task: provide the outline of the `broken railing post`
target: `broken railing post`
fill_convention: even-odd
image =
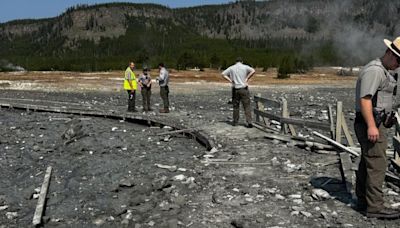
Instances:
[[[264,107],[265,109],[263,102],[262,102],[258,100],[256,103],[256,108],[260,111],[264,111]],[[256,113],[256,122],[260,122],[260,115],[257,115]],[[261,116],[262,121],[263,119],[263,124],[266,125],[267,125],[267,122],[264,117]],[[258,92],[257,97],[261,97],[261,93],[259,93]]]
[[[330,124],[330,128],[331,138],[334,139],[335,139],[335,127],[333,117],[334,119],[333,114],[332,105],[328,105],[329,118]]]
[[[342,122],[342,116],[341,118],[342,112],[342,102],[338,101],[340,102],[337,102],[337,106],[336,119],[336,129],[335,138],[336,142],[341,143],[341,138]]]
[[[44,210],[46,197],[49,185],[52,168],[53,167],[49,166],[46,171],[46,172],[43,183],[41,189],[37,205],[33,219],[33,222],[32,222],[34,226],[39,225],[41,222],[42,215]]]
[[[289,118],[289,113],[287,100],[285,98],[281,98],[282,100],[282,117],[287,118]],[[296,133],[293,125],[289,124],[285,124],[281,125],[284,132],[284,133],[288,133],[290,130],[290,132],[294,137],[296,134]]]
[[[348,152],[357,157],[359,156],[359,154],[350,149],[343,145],[327,137],[315,131],[312,132],[312,133],[317,136],[323,139],[324,139],[334,145]]]

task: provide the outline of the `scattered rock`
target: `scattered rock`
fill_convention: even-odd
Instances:
[[[18,217],[18,212],[6,212],[6,217],[10,220],[14,219]]]
[[[172,166],[159,164],[155,164],[155,166],[157,166],[159,168],[166,169],[172,172],[175,172],[177,170],[177,166]]]
[[[312,189],[312,193],[311,194],[312,198],[314,198],[316,200],[324,200],[329,199],[331,198],[330,194],[326,191],[322,189]]]

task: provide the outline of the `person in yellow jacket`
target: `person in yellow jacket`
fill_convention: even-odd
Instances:
[[[137,84],[136,77],[133,71],[133,70],[135,67],[135,66],[134,62],[130,62],[125,72],[124,83],[124,90],[126,90],[128,94],[128,111],[131,112],[136,112],[135,103],[135,96],[137,88]]]

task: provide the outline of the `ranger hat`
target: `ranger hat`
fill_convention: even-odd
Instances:
[[[397,37],[393,42],[389,40],[385,39],[384,40],[385,45],[395,54],[399,57],[400,57],[400,37]]]

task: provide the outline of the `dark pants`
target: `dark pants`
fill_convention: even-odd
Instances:
[[[233,124],[237,124],[239,120],[239,114],[240,102],[241,102],[244,108],[245,115],[247,124],[248,123],[252,123],[251,108],[250,94],[248,88],[249,87],[243,88],[238,89],[232,88],[232,93],[233,113]]]
[[[160,95],[163,101],[164,109],[169,109],[169,90],[168,86],[162,86],[164,87],[160,87]]]
[[[151,106],[150,104],[151,92],[151,87],[142,87],[141,90],[142,97],[143,103],[143,108],[145,111],[149,111]]]
[[[132,94],[131,91],[132,90],[127,90],[128,96],[128,111],[135,111],[135,97],[136,91],[134,90]]]
[[[379,138],[377,142],[373,143],[368,140],[367,132],[368,128],[365,122],[356,118],[354,126],[357,138],[361,146],[362,153],[357,173],[356,186],[356,193],[359,205],[363,205],[367,206],[367,212],[379,212],[383,207],[384,200],[383,199],[383,192],[382,187],[384,180],[387,167],[386,152],[387,146],[386,129],[381,125],[379,128]]]

